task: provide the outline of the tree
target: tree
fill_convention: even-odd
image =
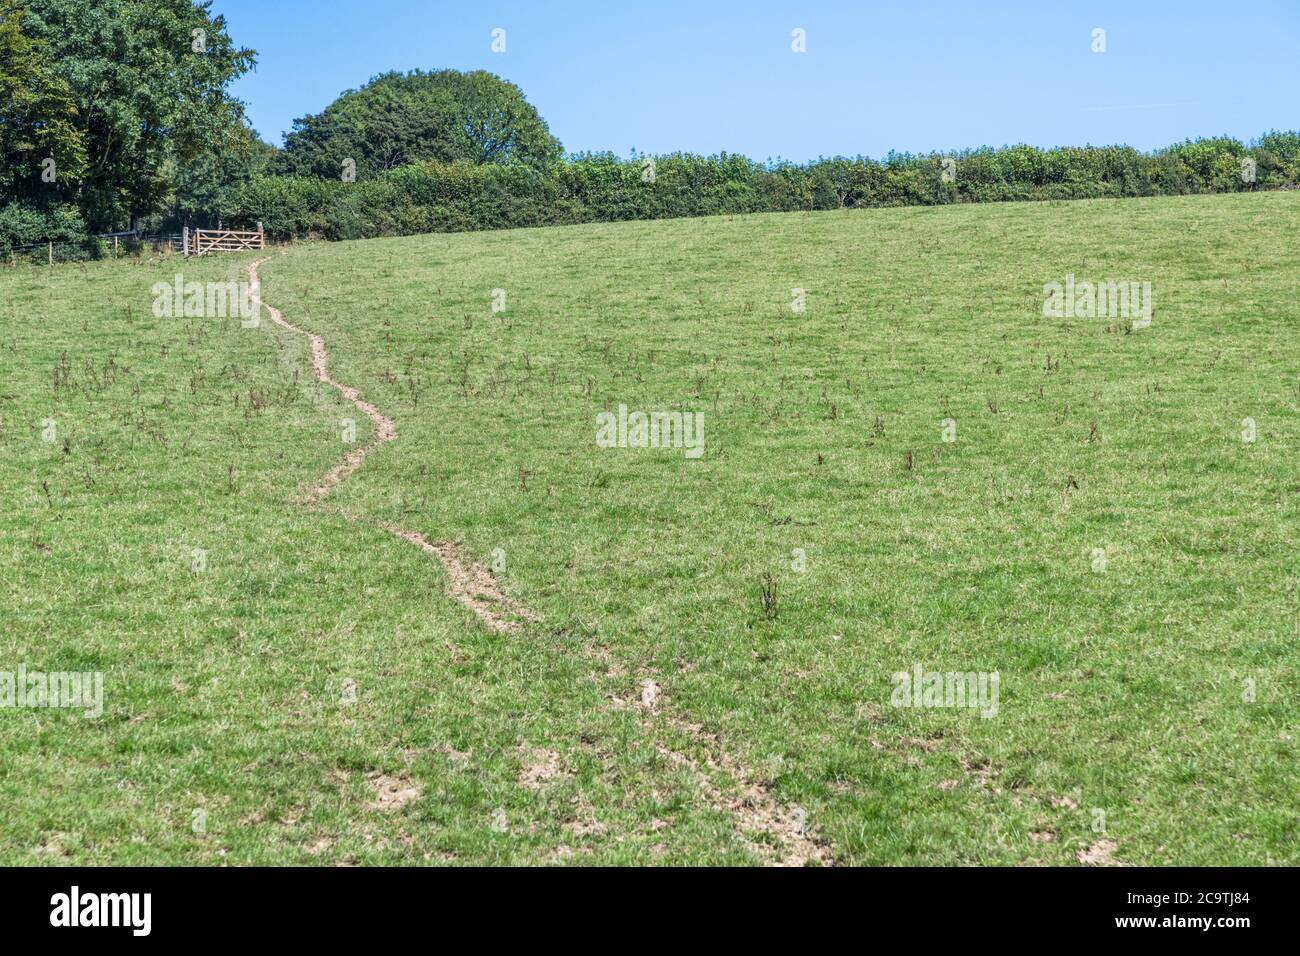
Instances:
[[[45,204],[71,189],[84,171],[86,163],[85,143],[76,123],[76,107],[71,88],[56,74],[49,46],[22,32],[27,12],[18,0],[0,0],[0,194]]]
[[[73,93],[75,119],[85,145],[88,163],[77,197],[89,228],[101,231],[163,210],[184,165],[221,148],[228,133],[242,119],[242,105],[227,94],[226,86],[255,63],[254,51],[235,47],[226,31],[224,17],[210,15],[211,1],[164,0],[26,0],[30,11],[23,30],[47,45],[54,58],[54,68]]]
[[[219,219],[229,219],[236,205],[238,192],[254,179],[266,172],[280,151],[264,141],[242,119],[230,128],[218,148],[205,153],[182,165],[177,170],[173,214],[178,224],[215,225]]]
[[[286,136],[281,168],[290,173],[338,179],[351,159],[358,177],[371,177],[385,170],[421,161],[451,162],[463,160],[478,164],[519,162],[542,167],[558,159],[563,149],[533,106],[529,104],[519,88],[488,72],[435,71],[389,72],[376,77],[362,89],[347,91],[321,113],[294,120],[294,130]]]

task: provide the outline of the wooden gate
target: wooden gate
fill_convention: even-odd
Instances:
[[[264,233],[260,227],[257,231],[215,230],[184,230],[182,243],[186,254],[199,256],[215,252],[233,252],[247,250],[260,250],[265,248]]]

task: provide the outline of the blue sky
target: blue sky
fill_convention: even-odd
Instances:
[[[528,0],[521,2],[418,0],[214,0],[236,42],[259,51],[259,67],[233,86],[262,136],[277,145],[296,117],[320,111],[340,93],[388,69],[487,69],[519,85],[569,151],[740,153],[758,159],[937,151],[1020,142],[1039,146],[1125,143],[1146,150],[1191,137],[1225,134],[1248,140],[1271,128],[1300,129],[1300,3],[1296,0],[1115,2],[956,0],[691,0],[601,0]],[[807,53],[791,52],[793,29],[806,30]],[[493,29],[505,29],[506,52],[491,52]],[[1094,28],[1105,29],[1105,53],[1092,52]]]

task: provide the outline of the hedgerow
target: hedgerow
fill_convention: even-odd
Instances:
[[[1184,142],[1149,154],[1127,147],[1067,147],[1045,150],[1024,145],[968,150],[948,156],[891,153],[882,162],[862,157],[822,159],[802,165],[780,162],[758,163],[737,155],[696,156],[682,153],[625,159],[606,153],[579,154],[545,168],[525,164],[415,163],[352,182],[269,175],[256,177],[237,194],[229,219],[245,223],[261,221],[271,237],[344,239],[444,231],[466,231],[556,224],[765,212],[953,203],[1106,198],[1239,191],[1294,186],[1300,176],[1300,134],[1270,131],[1250,146],[1226,137]]]

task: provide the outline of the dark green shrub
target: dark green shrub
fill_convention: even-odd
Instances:
[[[681,153],[623,159],[608,153],[581,154],[549,166],[522,163],[422,162],[403,166],[354,183],[298,177],[257,177],[239,193],[237,222],[262,221],[273,238],[318,236],[337,239],[436,231],[460,231],[634,219],[945,203],[1100,198],[1238,190],[1295,183],[1300,158],[1300,135],[1270,132],[1253,148],[1228,138],[1189,141],[1149,155],[1125,146],[1040,149],[1025,145],[969,150],[951,156],[892,153],[882,163],[866,158],[825,158],[803,165],[780,162],[760,164],[731,153],[707,157]],[[1240,164],[1247,155],[1257,162],[1257,184],[1244,183]],[[955,160],[956,176],[950,183],[943,176],[945,158]]]

